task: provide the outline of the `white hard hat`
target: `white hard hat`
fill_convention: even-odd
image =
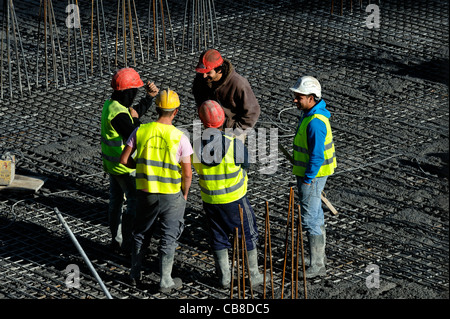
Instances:
[[[294,92],[306,95],[310,95],[313,94],[319,99],[321,99],[321,86],[318,80],[315,78],[311,76],[301,76],[290,90]]]

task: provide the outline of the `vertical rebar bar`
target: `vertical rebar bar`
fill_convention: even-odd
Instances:
[[[269,214],[269,205],[267,201],[266,200],[266,204],[265,227],[265,233],[264,240],[265,244],[264,245],[265,249],[264,250],[264,264],[263,285],[264,285],[263,290],[263,299],[265,299],[266,295],[266,282],[267,262],[267,253],[269,254],[269,258],[270,264],[269,268],[270,270],[271,285],[272,295],[272,299],[274,299],[273,273],[272,256],[271,242]],[[268,252],[266,251],[269,250]]]
[[[131,5],[130,0],[127,0],[128,6],[128,18],[130,37],[130,41],[132,56],[134,66],[136,66],[135,52],[134,41],[134,35],[132,22]]]
[[[189,1],[186,1],[185,8],[184,16],[183,21],[183,26],[182,39],[182,43],[181,52],[184,52],[184,46],[186,30],[186,22],[187,18],[188,6]]]
[[[236,258],[236,252],[237,246],[236,239],[237,241],[237,237],[234,233],[233,240],[233,245],[232,256],[231,273],[230,292],[230,299],[233,299],[234,281],[234,269]]]
[[[15,47],[15,53],[17,65],[18,76],[19,84],[19,88],[21,96],[22,98],[23,96],[23,90],[21,74],[20,69],[20,62],[18,50],[18,42],[16,32],[16,28],[14,16],[13,5],[12,0],[8,0],[10,5],[9,8],[11,16],[11,27],[14,39]]]
[[[291,210],[291,206],[293,195],[293,189],[292,187],[290,188],[289,199],[288,212],[286,228],[285,245],[285,250],[283,267],[282,274],[282,279],[281,290],[282,288],[281,295],[281,299],[283,299],[284,293],[284,289],[285,275],[287,259],[288,251],[288,243],[289,229],[289,225]]]
[[[293,299],[295,295],[294,290],[294,270],[295,272],[294,265],[294,247],[295,249],[294,242],[294,216],[295,218],[294,209],[294,196],[292,196],[292,201],[291,208],[292,206],[291,221],[291,299]]]
[[[46,83],[46,90],[48,90],[48,67],[47,48],[47,8],[48,0],[44,0],[44,38],[45,46],[44,44],[45,49],[44,51],[45,61],[45,65]]]
[[[126,29],[126,9],[125,0],[122,0],[122,23],[123,41],[124,58],[124,62],[126,68],[127,66],[127,48]]]
[[[236,226],[235,231],[236,249],[236,258],[237,272],[237,276],[238,294],[238,298],[241,299],[241,295],[240,274],[239,266],[240,262],[239,257],[239,240],[238,233],[238,229]]]
[[[100,32],[101,34],[100,26],[100,22],[99,5],[98,0],[96,0],[96,10],[97,30],[98,48],[98,60],[100,72],[100,75],[103,75],[102,61],[101,46],[101,41]]]
[[[93,28],[94,20],[93,22],[94,16],[94,0],[91,0],[91,32],[90,34],[91,44],[90,46],[91,50],[90,54],[91,58],[91,65],[90,63],[91,69],[91,77],[93,74],[93,58],[94,60],[93,53],[93,47],[94,43],[93,36]]]
[[[138,17],[137,14],[135,3],[135,1],[133,0],[133,5],[135,16],[137,30],[138,34],[138,38],[141,51],[141,55],[142,63],[144,63],[144,55],[142,43],[140,30]]]
[[[153,23],[154,41],[154,48],[155,58],[157,55],[157,40],[156,35],[157,37],[156,20],[156,0],[154,0],[152,1],[153,15]],[[158,56],[158,60],[159,62],[159,58]]]
[[[17,16],[15,13],[14,5],[12,1],[12,0],[11,1],[11,6],[13,11],[15,24],[17,25],[17,33],[19,41],[20,48],[23,62],[25,75],[27,82],[28,90],[31,95],[31,87],[28,73],[28,69],[24,51],[23,46],[21,35],[20,36],[19,24],[17,20]]]
[[[67,26],[67,39],[68,57],[68,76],[70,82],[71,74],[71,51],[70,34],[70,30],[71,28]],[[72,5],[71,4],[71,0],[68,0],[68,6]]]
[[[169,7],[168,2],[169,1],[165,0],[167,12],[168,21],[169,23],[169,27],[171,32],[172,44],[174,56],[176,57],[176,54],[175,39],[172,24],[171,19]]]
[[[4,41],[3,40],[3,36],[4,32],[3,32],[5,25],[5,2],[2,3],[3,7],[2,26],[0,40],[1,40],[0,51],[0,98],[3,99],[3,45]]]
[[[254,297],[252,284],[251,277],[250,269],[249,265],[248,252],[246,242],[245,234],[244,230],[243,215],[243,211],[241,206],[239,204],[239,207],[241,223],[242,234],[243,250],[244,251],[243,258],[245,257],[248,273],[248,279],[250,288],[251,298],[253,299]],[[245,269],[245,263],[243,263],[243,269]]]
[[[66,84],[66,79],[65,74],[64,61],[62,55],[61,45],[59,39],[59,35],[56,20],[56,16],[55,16],[52,2],[50,2],[52,16],[53,20],[53,24],[55,27],[56,42],[58,46],[58,50],[61,63],[61,69],[63,78],[63,82],[65,86]]]
[[[39,52],[41,37],[40,39],[41,34],[40,30],[41,26],[41,16],[42,4],[42,0],[40,0],[39,12],[38,17],[38,41],[37,45],[36,62],[36,86],[38,85],[39,71],[38,63],[39,57]]]
[[[106,28],[106,22],[104,14],[103,0],[100,0],[103,23],[103,26],[105,39],[107,56],[108,71],[111,72],[110,61],[109,47],[109,43]]]
[[[85,76],[85,80],[89,79],[88,78],[88,73],[87,69],[86,56],[84,44],[83,35],[81,25],[81,19],[80,14],[78,9],[77,12],[78,21],[80,21],[80,26],[79,30],[80,36],[82,53],[84,70]],[[76,5],[78,8],[78,0],[75,0]]]
[[[163,1],[161,0],[160,1],[161,18],[162,32],[164,48],[164,51],[166,59],[167,59],[167,42],[166,38],[165,23],[164,10]]]

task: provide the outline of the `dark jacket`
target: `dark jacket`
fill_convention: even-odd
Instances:
[[[260,106],[250,85],[247,79],[238,74],[228,60],[223,61],[229,64],[229,71],[217,82],[213,82],[210,87],[203,78],[203,74],[199,73],[195,77],[192,90],[197,107],[198,107],[205,101],[210,99],[219,102],[224,109],[226,117],[224,128],[230,128],[234,129],[239,128],[244,130],[249,128],[253,128],[259,118],[260,112]]]
[[[193,147],[195,152],[200,160],[202,164],[209,166],[216,166],[220,164],[228,151],[231,141],[234,143],[234,161],[236,165],[241,165],[242,169],[248,170],[250,167],[249,156],[247,147],[243,144],[241,140],[234,138],[231,140],[226,138],[224,132],[217,130],[217,134],[221,134],[221,139],[218,139],[218,136],[212,134],[206,141],[200,138],[194,142]],[[216,149],[213,144],[217,142],[221,143],[221,147],[218,153],[214,152]],[[204,148],[208,146],[209,151],[208,158],[205,158]]]
[[[111,120],[111,124],[118,134],[122,136],[124,143],[126,143],[128,139],[131,134],[141,123],[139,119],[145,114],[152,105],[153,98],[146,93],[146,96],[140,100],[138,104],[133,107],[139,115],[139,118],[133,118],[133,123],[128,115],[124,113],[118,114],[115,118]],[[126,104],[130,104],[125,107],[129,107],[132,102],[122,104],[120,100],[117,101],[123,105]],[[111,98],[114,99],[114,96]]]

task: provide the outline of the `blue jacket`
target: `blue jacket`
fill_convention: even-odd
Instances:
[[[316,176],[325,159],[324,156],[324,149],[325,139],[327,132],[325,123],[318,119],[312,119],[307,127],[307,139],[309,155],[309,162],[307,166],[303,180],[304,183],[310,183]],[[298,132],[301,123],[304,118],[315,114],[320,114],[330,119],[331,113],[326,108],[326,103],[322,98],[315,106],[301,116],[299,120],[299,124],[296,131]]]

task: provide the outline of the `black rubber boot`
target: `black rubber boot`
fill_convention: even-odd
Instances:
[[[142,254],[142,249],[138,249],[134,248],[132,253],[131,256],[131,260],[130,281],[130,285],[135,286],[140,282],[142,278],[141,274],[142,258],[143,252]]]

